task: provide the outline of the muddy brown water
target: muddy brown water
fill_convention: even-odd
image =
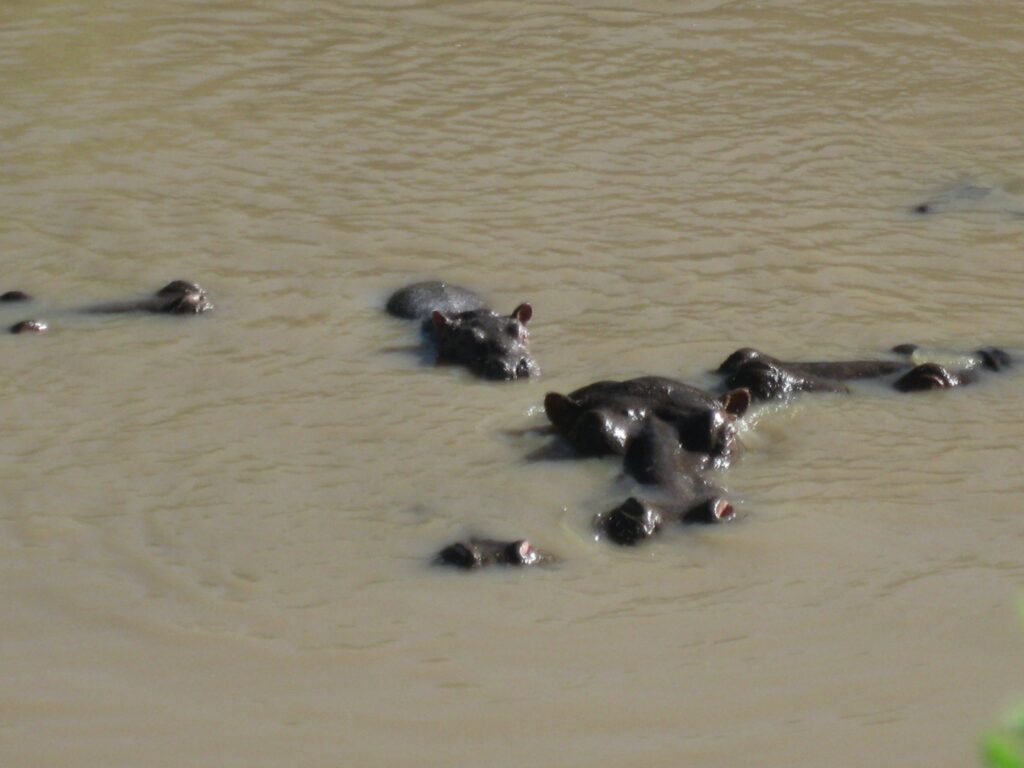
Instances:
[[[5,338],[0,537],[0,761],[5,766],[403,766],[974,765],[977,736],[1024,687],[1024,638],[1013,609],[1024,585],[1021,376],[1006,375],[971,390],[904,397],[870,386],[762,415],[746,437],[747,455],[724,479],[743,515],[733,526],[668,535],[650,548],[618,551],[592,539],[588,518],[628,492],[613,462],[529,461],[544,445],[542,395],[604,378],[656,373],[709,383],[706,372],[737,347],[751,344],[788,358],[866,357],[905,340],[964,350],[985,342],[1023,349],[1024,7],[1018,2],[642,2],[631,4],[508,2],[23,2],[0,4],[0,285],[39,294],[43,306],[0,308],[4,325],[37,313],[52,321],[48,336]],[[530,300],[541,381],[499,386],[421,363],[413,328],[380,312],[389,289],[431,275],[475,286],[502,309]],[[428,567],[432,552],[469,532],[528,537],[564,558],[555,570],[462,575]],[[200,319],[74,317],[59,308],[151,290],[174,278],[198,279],[212,294],[217,313]],[[935,216],[913,216],[911,206],[935,198]]]

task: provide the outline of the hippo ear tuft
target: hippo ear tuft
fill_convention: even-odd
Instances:
[[[533,313],[532,306],[528,303],[522,303],[516,307],[511,316],[516,319],[524,325],[528,323],[532,317]]]
[[[550,392],[545,396],[544,403],[545,413],[553,425],[561,429],[565,429],[569,427],[577,416],[580,409],[579,405],[566,396],[555,392]]]
[[[738,388],[731,390],[723,395],[720,399],[726,412],[736,417],[742,416],[749,408],[751,401],[751,394],[749,390],[745,388]]]
[[[440,329],[446,328],[451,324],[451,320],[442,312],[438,310],[433,310],[431,317],[432,321],[435,328]]]

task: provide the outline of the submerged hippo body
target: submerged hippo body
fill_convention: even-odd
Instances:
[[[392,295],[386,305],[387,312],[397,317],[422,320],[424,332],[435,342],[438,363],[458,364],[468,368],[481,377],[494,380],[515,380],[539,375],[539,368],[529,352],[527,324],[532,317],[532,306],[526,303],[521,304],[509,315],[502,315],[485,307],[481,298],[470,290],[437,281],[428,281],[407,286]]]
[[[979,370],[1002,371],[1012,364],[1008,353],[998,347],[987,347],[960,358],[955,364],[941,365],[934,362],[914,363],[919,348],[911,343],[893,347],[892,352],[902,356],[904,360],[860,360],[829,362],[796,362],[782,361],[751,348],[743,348],[733,353],[719,366],[718,371],[725,375],[726,387],[746,387],[756,401],[785,399],[799,392],[849,392],[846,381],[896,377],[892,384],[897,390],[905,392],[962,386],[975,381]]]
[[[541,565],[553,563],[556,559],[549,554],[536,550],[528,540],[503,541],[488,539],[472,538],[465,542],[456,542],[442,549],[435,558],[436,564],[452,566],[468,570],[495,565],[514,566],[520,567]]]
[[[551,423],[579,454],[589,456],[627,453],[631,441],[640,434],[651,419],[656,417],[674,428],[678,441],[685,450],[708,456],[722,464],[727,463],[737,446],[734,419],[745,412],[750,396],[743,390],[735,390],[719,398],[705,391],[670,378],[649,376],[623,381],[600,381],[564,395],[552,392],[545,397],[544,408]]]
[[[75,312],[90,314],[104,314],[142,312],[181,315],[201,314],[212,310],[213,306],[205,291],[195,282],[176,280],[168,284],[152,295],[135,300],[105,303],[78,308]],[[49,329],[45,320],[31,319],[18,322],[9,328],[11,333],[41,333]],[[20,291],[10,291],[0,296],[0,301],[9,302],[31,301],[31,296]]]

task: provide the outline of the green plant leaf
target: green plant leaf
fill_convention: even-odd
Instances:
[[[1017,748],[1010,738],[1000,733],[989,734],[983,741],[982,754],[984,765],[988,768],[1024,768],[1024,755]]]

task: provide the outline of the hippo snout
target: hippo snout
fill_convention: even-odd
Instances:
[[[597,524],[612,542],[624,546],[632,546],[655,535],[660,529],[663,523],[662,513],[656,506],[631,496],[624,502],[598,519]]]
[[[209,299],[205,290],[195,283],[176,279],[157,292],[156,296],[160,302],[157,311],[172,314],[199,314],[213,309],[213,304]]]
[[[487,361],[483,367],[482,372],[487,379],[501,381],[510,381],[538,376],[540,372],[539,367],[533,359],[528,357],[522,357],[518,361],[495,358]]]

